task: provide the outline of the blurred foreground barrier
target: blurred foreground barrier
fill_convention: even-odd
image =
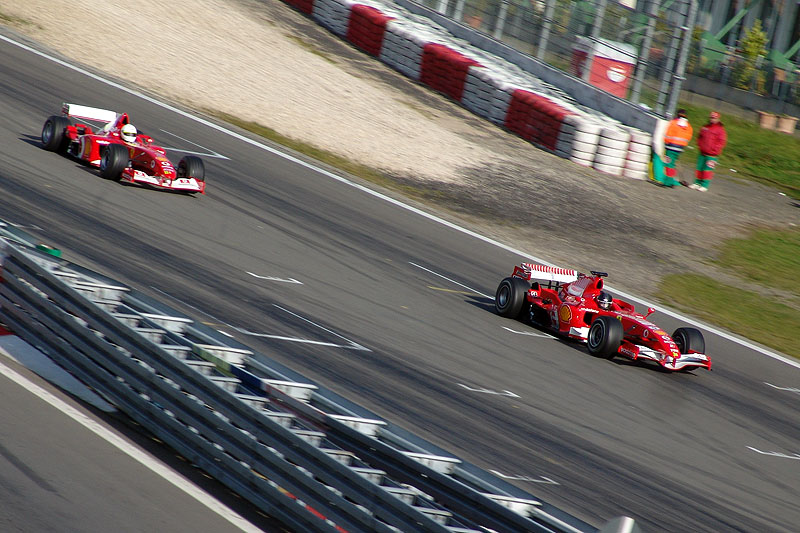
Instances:
[[[17,335],[36,347],[193,463],[265,512],[297,531],[442,532],[593,532],[598,530],[381,419],[243,345],[118,282],[33,248],[32,241],[4,239],[0,232],[0,319]]]

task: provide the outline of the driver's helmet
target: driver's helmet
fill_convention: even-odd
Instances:
[[[137,131],[135,127],[131,124],[126,124],[121,128],[120,132],[120,136],[122,140],[128,143],[131,143],[135,142],[137,135]]]
[[[602,291],[597,295],[596,300],[597,304],[600,309],[606,310],[610,309],[613,301],[612,297],[607,291]]]

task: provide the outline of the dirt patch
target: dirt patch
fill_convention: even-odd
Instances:
[[[531,254],[568,267],[609,271],[609,285],[651,297],[661,275],[690,271],[725,277],[708,264],[717,243],[755,227],[788,227],[800,222],[800,206],[773,189],[724,175],[725,157],[721,161],[723,170],[706,194],[686,189],[662,189],[646,182],[608,176],[541,151],[372,59],[277,0],[172,0],[166,17],[160,0],[139,0],[135,2],[80,0],[0,0],[0,12],[34,23],[9,25],[70,58],[195,108],[211,109],[263,124],[283,134],[307,142],[386,172],[399,184],[414,187],[433,204],[456,215],[461,223]],[[71,38],[64,29],[74,33],[99,37],[113,29],[100,51]],[[124,39],[117,28],[125,20]],[[127,43],[136,43],[136,55]]]

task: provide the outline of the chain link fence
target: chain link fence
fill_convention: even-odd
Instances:
[[[683,72],[692,42],[692,29],[698,5],[694,0],[667,0],[661,1],[627,0],[623,3],[605,0],[420,0],[421,4],[490,36],[567,73],[577,76],[616,95],[666,116],[674,111],[683,78]]]

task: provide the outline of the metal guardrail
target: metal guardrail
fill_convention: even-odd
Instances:
[[[53,359],[183,456],[269,515],[299,531],[402,531],[443,532],[516,531],[584,533],[594,528],[484,472],[395,429],[387,421],[353,412],[333,394],[297,377],[264,356],[234,342],[221,342],[211,329],[113,280],[35,249],[32,239],[3,240],[0,232],[0,319],[16,334]]]

